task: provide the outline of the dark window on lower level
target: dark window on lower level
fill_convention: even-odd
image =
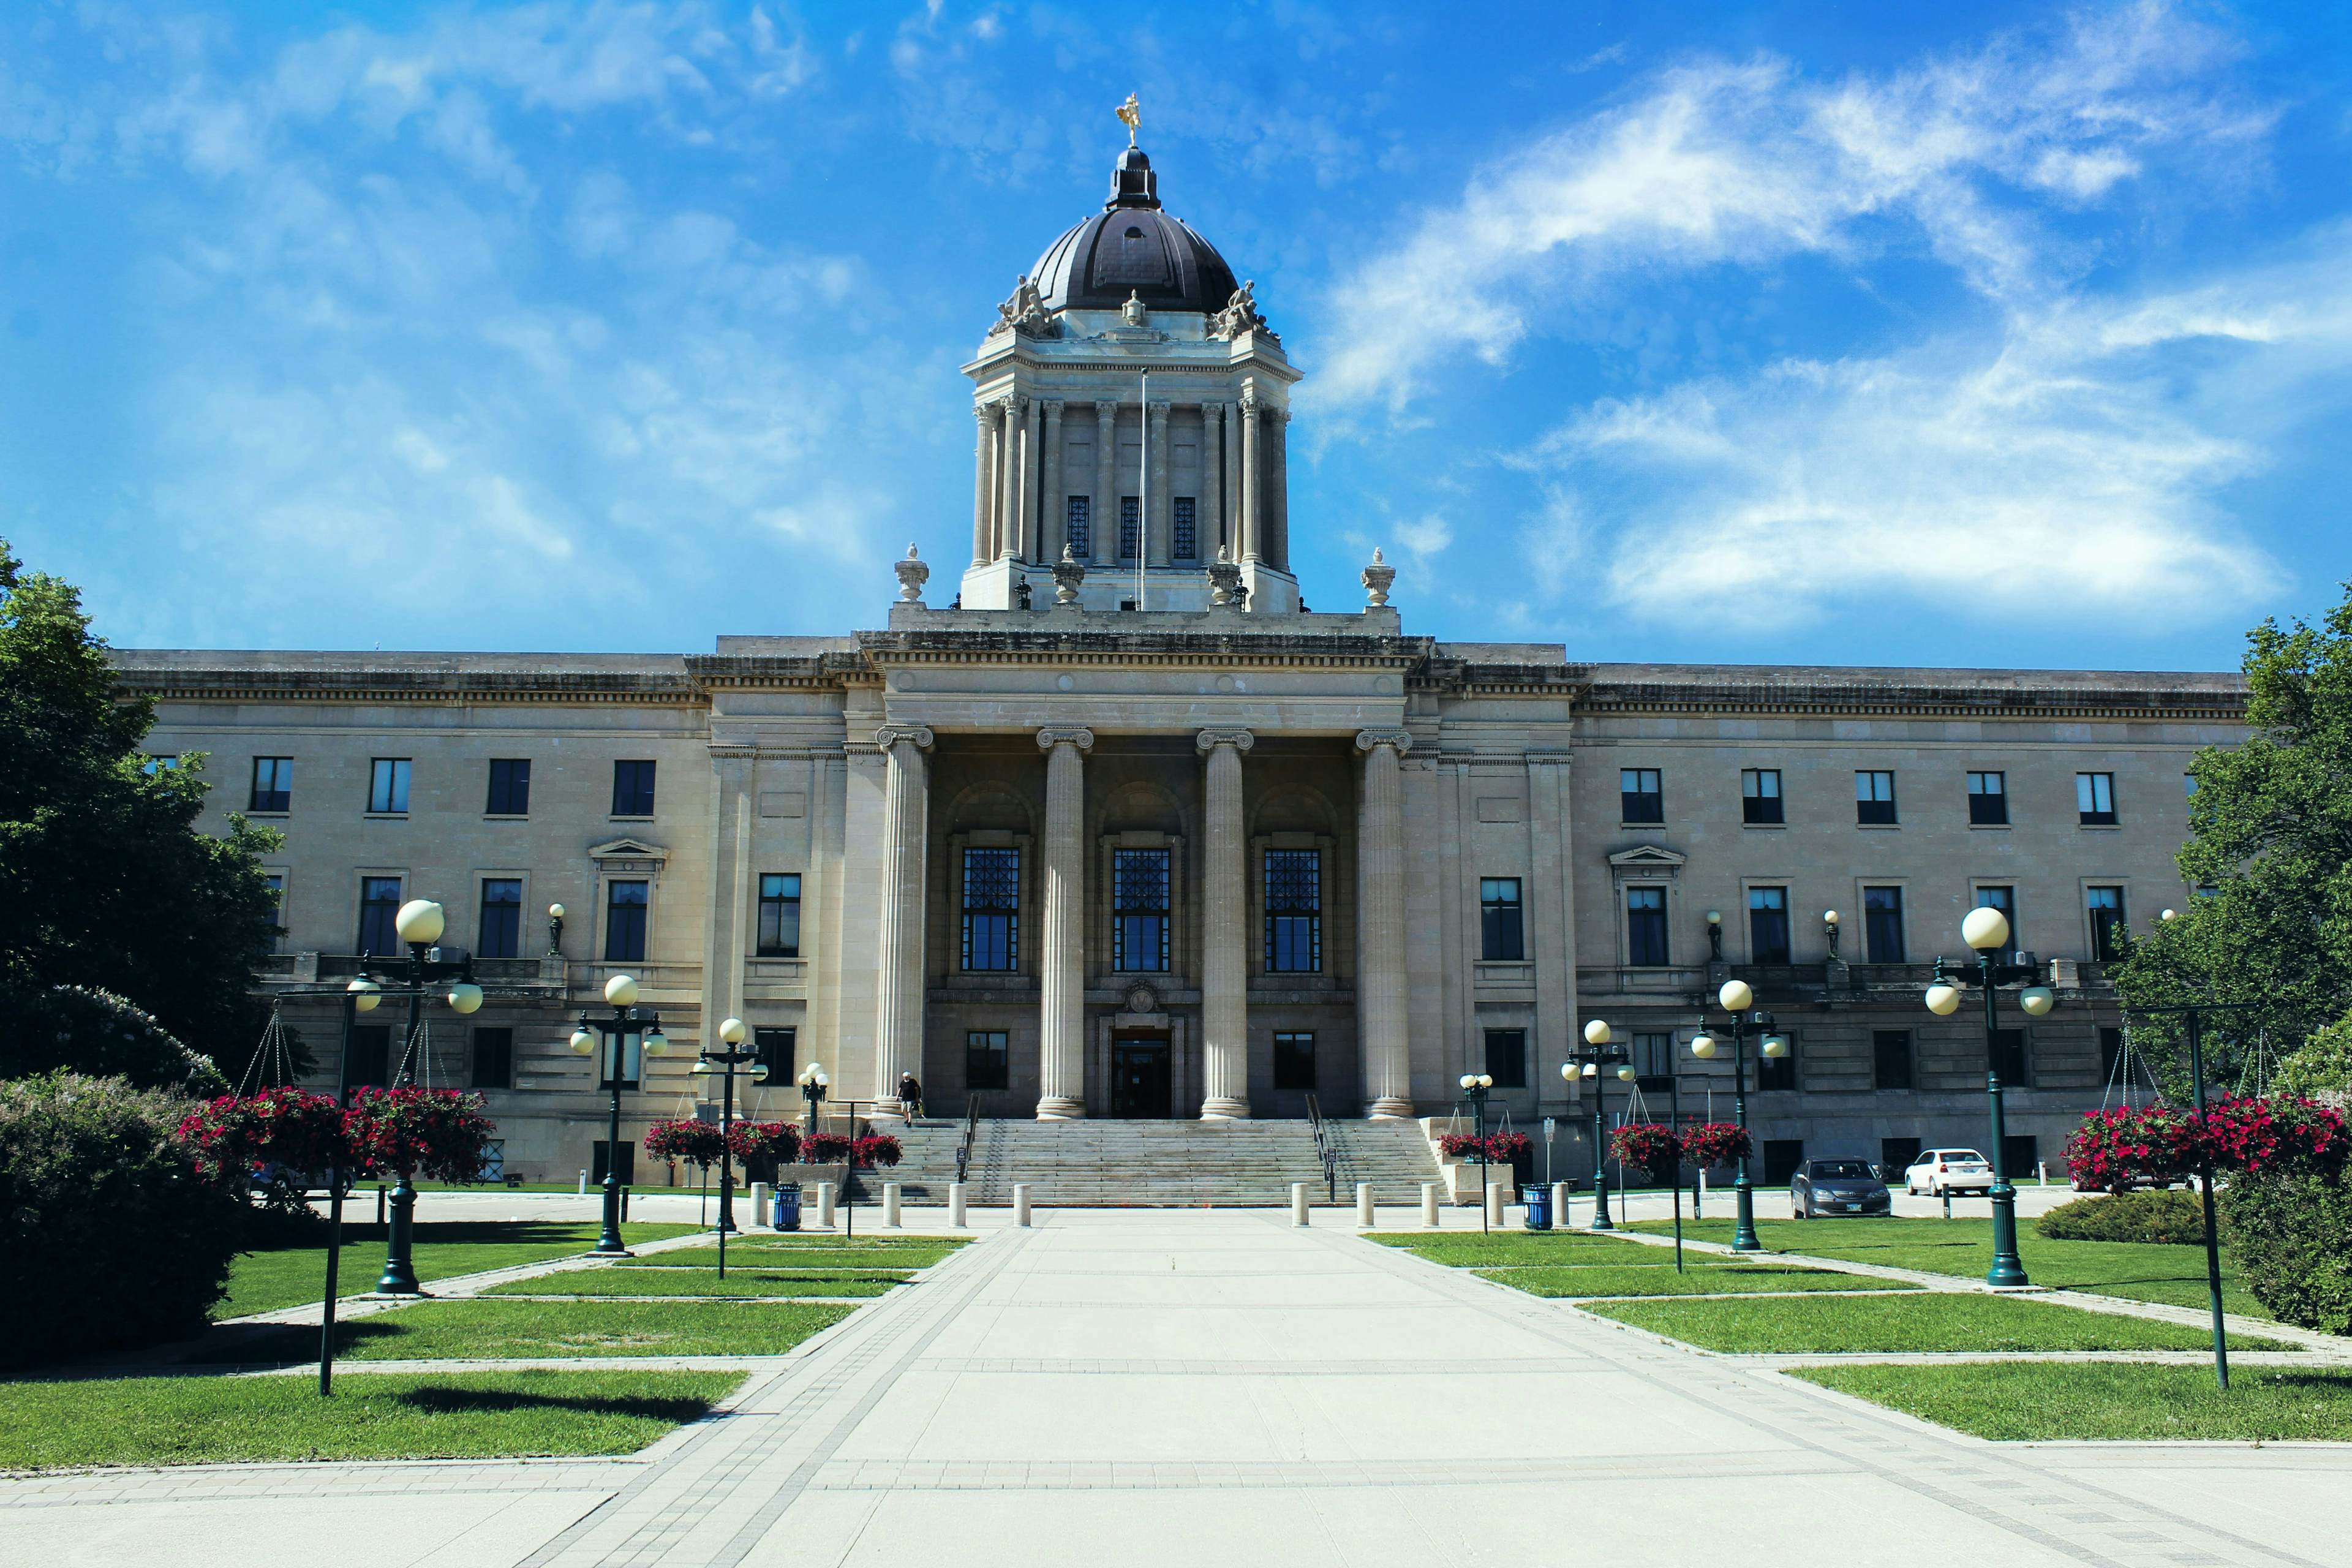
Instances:
[[[1171,556],[1178,561],[1193,561],[1199,559],[1197,523],[1197,500],[1191,497],[1173,497],[1171,500]]]
[[[1891,1183],[1902,1181],[1904,1173],[1917,1157],[1922,1148],[1922,1142],[1916,1137],[1882,1138],[1879,1168],[1882,1180]]]
[[[1312,1032],[1276,1032],[1273,1037],[1274,1088],[1278,1090],[1314,1090],[1317,1087],[1315,1037]]]
[[[1496,1089],[1522,1089],[1527,1087],[1526,1030],[1518,1028],[1485,1030],[1486,1073],[1492,1078]]]
[[[2122,1027],[2100,1026],[2098,1030],[2102,1082],[2114,1083],[2117,1079],[2125,1046],[2125,1035]]]
[[[1764,1140],[1761,1146],[1763,1162],[1762,1182],[1768,1185],[1786,1185],[1803,1162],[1804,1142],[1801,1140]]]
[[[1990,1045],[1990,1067],[2005,1088],[2031,1088],[2030,1058],[2026,1031],[2021,1028],[2005,1028],[1993,1031]]]
[[[348,1087],[389,1087],[391,1026],[384,1025],[360,1025],[353,1027],[351,1037],[350,1055],[345,1076]]]
[[[1798,1042],[1793,1035],[1781,1036],[1787,1042],[1786,1053],[1777,1058],[1761,1056],[1759,1047],[1757,1074],[1758,1091],[1792,1091],[1798,1088],[1797,1058]]]
[[[796,1029],[792,1027],[762,1027],[754,1030],[754,1046],[760,1064],[768,1069],[768,1087],[772,1089],[793,1083],[796,1075]]]
[[[619,1143],[618,1178],[622,1185],[633,1185],[635,1181],[635,1146],[631,1141]],[[609,1143],[603,1140],[597,1140],[593,1143],[591,1183],[601,1184],[607,1173]]]
[[[474,1029],[470,1088],[504,1089],[512,1088],[513,1058],[513,1030],[509,1027],[478,1027]]]
[[[1915,1087],[1910,1030],[1874,1030],[1873,1038],[1874,1088],[1880,1090],[1907,1090]]]
[[[967,1031],[965,1063],[965,1086],[967,1090],[1003,1090],[1009,1088],[1009,1051],[1007,1031]]]
[[[2037,1175],[2039,1159],[2037,1137],[2031,1134],[2006,1135],[2002,1140],[2003,1174],[2013,1184],[2018,1180]]]

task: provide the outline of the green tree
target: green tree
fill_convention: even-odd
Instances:
[[[259,862],[280,838],[233,815],[227,834],[212,837],[195,829],[206,791],[200,754],[154,766],[140,749],[153,724],[152,704],[121,693],[101,640],[92,636],[76,588],[47,574],[29,573],[0,542],[0,991],[24,999],[62,986],[91,987],[126,998],[236,1079],[251,1054],[263,1016],[250,977],[268,948],[277,912]]]
[[[2242,745],[2204,749],[2191,766],[2190,838],[2178,857],[2187,882],[2210,891],[2186,900],[2177,918],[2137,931],[2114,978],[2126,1001],[2152,1005],[2199,999],[2255,1004],[2249,1011],[2216,1016],[2208,1030],[2210,1079],[2235,1088],[2258,1045],[2282,1057],[2352,1008],[2352,584],[2345,599],[2316,626],[2297,621],[2290,631],[2267,619],[2251,632],[2243,669],[2249,684],[2248,738]],[[2180,1029],[2170,1018],[2134,1021],[2134,1037],[2175,1091],[2187,1088]]]

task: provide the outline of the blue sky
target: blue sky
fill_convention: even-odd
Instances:
[[[1560,640],[1579,658],[2225,668],[2254,618],[2319,611],[2352,573],[2344,498],[2352,488],[2352,23],[2334,5],[224,5],[16,0],[0,22],[0,529],[32,563],[83,583],[102,632],[125,645],[706,650],[718,632],[835,632],[879,622],[908,539],[951,581],[969,548],[968,357],[1018,271],[1097,202],[1121,135],[1110,109],[1134,89],[1167,203],[1220,246],[1308,374],[1292,428],[1294,546],[1310,602],[1343,607],[1375,542],[1397,562],[1408,629],[1451,637]]]

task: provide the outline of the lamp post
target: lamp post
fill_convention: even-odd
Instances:
[[[560,901],[550,904],[548,910],[549,923],[549,957],[561,957],[561,938],[565,918],[565,907]]]
[[[1478,1148],[1480,1170],[1479,1204],[1483,1233],[1489,1229],[1486,1174],[1489,1163],[1485,1146],[1484,1115],[1486,1100],[1493,1085],[1491,1074],[1463,1074],[1458,1080],[1465,1101],[1470,1106],[1474,1121],[1474,1136]]]
[[[2034,966],[1996,963],[1994,954],[2008,944],[2011,928],[1999,910],[1982,907],[1971,910],[1962,922],[1961,935],[1975,953],[1983,996],[1993,1182],[1990,1191],[1994,1255],[1986,1277],[1988,1284],[1999,1288],[2024,1287],[2030,1283],[2018,1252],[2014,1190],[2006,1174],[2004,1105],[1998,1064],[1998,1017],[1995,990],[2000,983],[2034,977]],[[1946,961],[1938,956],[1924,1001],[1930,1013],[1946,1017],[1957,1012],[1962,1002],[1961,981],[1946,975]],[[2047,986],[2030,985],[2020,994],[2019,1005],[2030,1016],[2040,1017],[2051,1011],[2055,996]]]
[[[812,1061],[800,1071],[797,1081],[805,1102],[803,1133],[816,1131],[821,1104],[826,1098],[830,1079],[818,1063]]]
[[[1717,1001],[1731,1016],[1734,1054],[1734,1105],[1736,1123],[1745,1134],[1750,1126],[1747,1101],[1745,1034],[1750,1023],[1768,1029],[1773,1022],[1769,1014],[1759,1009],[1753,1011],[1754,994],[1749,984],[1734,978],[1719,987]],[[1762,1251],[1755,1228],[1749,1153],[1744,1151],[1738,1159],[1735,1180],[1736,1222],[1732,1248],[1736,1252]],[[1703,1022],[1690,1045],[1694,1056],[1703,1059],[1712,1059],[1720,1047]],[[1768,1056],[1786,1055],[1786,1038],[1768,1034],[1762,1047]]]
[[[733,1111],[733,1080],[739,1067],[758,1062],[758,1051],[740,1048],[749,1031],[740,1018],[730,1017],[721,1023],[718,1033],[724,1048],[716,1051],[704,1047],[693,1069],[699,1074],[718,1070],[722,1077],[721,1139],[725,1138],[731,1125]],[[735,1228],[732,1217],[732,1154],[730,1149],[722,1149],[720,1201],[717,1229],[719,1239],[719,1277],[724,1279],[726,1238]],[[769,1075],[765,1064],[758,1064],[749,1075],[753,1082],[763,1082]]]
[[[619,1136],[627,1035],[642,1031],[641,1056],[654,1058],[665,1054],[668,1046],[655,1010],[635,1006],[640,992],[638,982],[627,973],[617,973],[608,978],[603,992],[613,1011],[608,1018],[593,1018],[583,1010],[569,1040],[574,1052],[583,1056],[596,1052],[600,1035],[604,1045],[602,1070],[610,1090],[606,1170],[603,1182],[602,1225],[593,1255],[630,1257],[622,1237],[620,1224]]]
[[[1594,1019],[1586,1025],[1582,1035],[1588,1045],[1561,1066],[1562,1078],[1572,1081],[1579,1076],[1592,1082],[1595,1091],[1593,1123],[1595,1213],[1589,1228],[1601,1232],[1616,1228],[1609,1212],[1606,1163],[1605,1084],[1601,1069],[1603,1063],[1619,1064],[1615,1071],[1622,1079],[1634,1077],[1624,1048],[1611,1047],[1612,1031],[1605,1020]]]
[[[1680,1155],[1678,1146],[1669,1184],[1672,1193],[1676,1272],[1684,1272],[1683,1226],[1679,1197]],[[1597,1047],[1608,1045],[1612,1032],[1605,1021],[1596,1019],[1587,1024],[1584,1037]],[[1677,1078],[1670,1074],[1668,1079],[1670,1098],[1670,1127],[1679,1140],[1679,1108]],[[1628,1061],[1615,1069],[1620,1079],[1638,1082],[1638,1069]],[[1567,1073],[1570,1064],[1563,1064],[1563,1075]],[[1605,1228],[1596,1221],[1595,1228]],[[1633,1219],[1628,1208],[1628,1224]]]
[[[414,900],[401,906],[394,920],[397,937],[408,949],[402,993],[410,1002],[396,1084],[404,1086],[415,1080],[413,1059],[418,1051],[425,998],[439,980],[451,980],[445,997],[453,1011],[468,1016],[481,1006],[483,992],[472,980],[470,952],[445,960],[437,944],[446,923],[442,905],[430,900]],[[398,1172],[391,1198],[385,1266],[375,1289],[382,1294],[422,1294],[413,1263],[413,1230],[416,1194],[410,1174]]]

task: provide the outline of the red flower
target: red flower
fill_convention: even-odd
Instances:
[[[1684,1154],[1693,1165],[1704,1168],[1716,1168],[1748,1155],[1753,1148],[1749,1133],[1736,1123],[1707,1122],[1693,1124],[1683,1131],[1680,1142]]]
[[[649,1155],[665,1160],[683,1160],[707,1170],[720,1162],[728,1152],[729,1139],[717,1125],[689,1119],[659,1121],[650,1123],[642,1143]]]
[[[1622,1165],[1654,1170],[1679,1158],[1682,1143],[1672,1129],[1661,1124],[1650,1123],[1627,1123],[1617,1129],[1611,1138],[1611,1153]]]

